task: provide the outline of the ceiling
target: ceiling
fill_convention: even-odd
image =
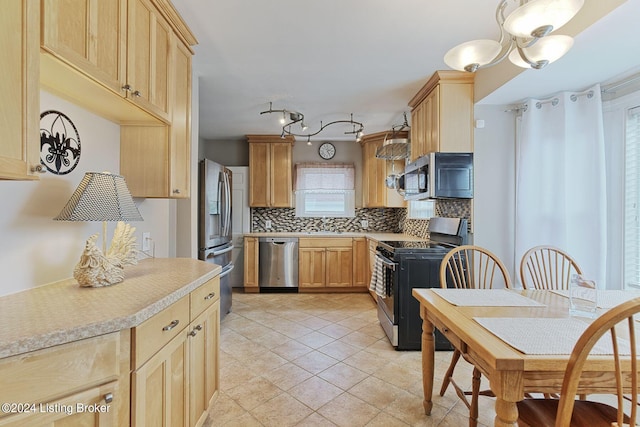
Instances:
[[[402,123],[408,102],[434,71],[447,68],[442,59],[447,50],[464,41],[481,38],[497,38],[499,34],[494,17],[497,0],[450,0],[435,3],[423,0],[325,0],[321,1],[299,0],[173,0],[174,4],[200,42],[195,48],[194,68],[199,78],[200,137],[206,140],[240,140],[247,134],[280,134],[279,114],[261,114],[273,101],[273,108],[303,112],[311,133],[330,121],[353,119],[364,124],[366,134],[383,131]],[[640,0],[629,0],[576,37],[573,49],[562,59],[542,70],[526,70],[479,102],[493,104],[512,104],[527,97],[541,97],[562,90],[578,90],[621,74],[640,65],[640,58],[628,52],[640,52],[640,37],[632,37],[640,11]],[[335,125],[328,128],[311,140],[354,140],[353,135],[344,135],[353,128],[347,125]]]

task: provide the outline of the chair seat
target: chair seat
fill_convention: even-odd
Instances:
[[[517,404],[519,414],[518,423],[520,427],[554,427],[559,400],[555,399],[525,399]],[[617,415],[617,409],[608,405],[598,402],[576,400],[570,426],[566,427],[611,427],[612,423],[616,421]],[[625,422],[629,422],[629,418],[625,416]]]

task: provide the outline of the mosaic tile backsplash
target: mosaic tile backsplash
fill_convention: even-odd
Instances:
[[[320,218],[303,218],[295,216],[295,209],[283,208],[252,208],[251,213],[251,232],[275,232],[324,231],[359,232],[368,231],[391,232],[401,232],[399,221],[405,210],[400,208],[356,209],[354,218],[327,218],[325,222]],[[265,228],[266,220],[270,220],[272,225],[270,229]],[[362,220],[368,222],[368,228],[362,228]]]
[[[428,220],[410,219],[406,218],[406,209],[400,208],[367,208],[355,209],[355,218],[327,218],[325,222],[320,218],[300,218],[295,216],[295,209],[283,208],[251,208],[251,232],[279,232],[322,231],[360,232],[367,231],[404,233],[423,238],[427,238]],[[463,199],[442,199],[436,201],[435,215],[445,217],[458,217],[467,218],[471,227],[471,201]],[[270,220],[272,225],[270,229],[265,228],[266,220]],[[369,222],[367,228],[362,227],[362,220]]]

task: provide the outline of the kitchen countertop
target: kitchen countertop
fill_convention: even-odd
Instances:
[[[287,237],[310,238],[343,238],[364,237],[379,241],[422,241],[427,239],[407,234],[398,233],[380,232],[371,231],[369,232],[259,232],[245,233],[244,236],[249,237]]]
[[[221,266],[189,258],[157,258],[141,260],[137,265],[125,267],[125,281],[111,286],[96,288],[81,288],[74,279],[67,279],[0,298],[0,358],[6,357],[130,328],[136,326],[189,293],[220,273]]]

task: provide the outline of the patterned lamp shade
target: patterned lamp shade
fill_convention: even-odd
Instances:
[[[55,220],[78,221],[142,221],[143,219],[133,200],[125,181],[124,177],[106,172],[87,172],[67,203]]]

